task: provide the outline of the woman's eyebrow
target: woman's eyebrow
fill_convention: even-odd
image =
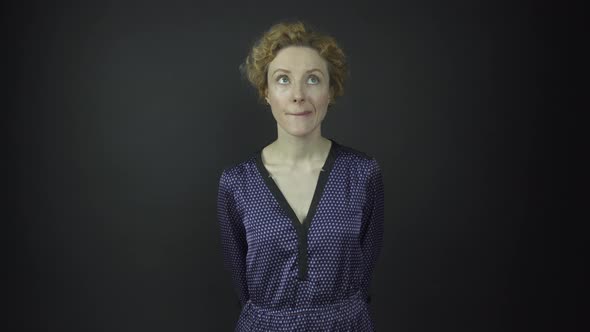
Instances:
[[[307,70],[306,73],[312,72],[315,71],[319,71],[323,76],[323,72],[320,69],[316,68],[312,68],[314,69]],[[278,68],[280,69],[276,69],[273,73],[273,75],[278,71],[283,71],[289,73],[291,73],[291,71],[284,69]]]

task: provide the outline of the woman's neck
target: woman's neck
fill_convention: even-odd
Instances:
[[[329,152],[332,142],[328,139],[323,137],[319,134],[314,136],[308,136],[300,137],[287,134],[279,134],[278,138],[266,148],[266,159],[271,163],[279,163],[285,165],[296,166],[310,166],[325,161],[327,153]]]

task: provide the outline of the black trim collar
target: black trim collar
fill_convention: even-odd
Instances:
[[[329,153],[319,175],[312,200],[307,214],[303,222],[300,222],[292,208],[264,165],[262,159],[262,148],[256,152],[255,159],[255,163],[258,170],[263,178],[266,185],[273,195],[281,207],[284,212],[288,215],[291,220],[293,225],[297,232],[299,241],[299,280],[307,280],[307,234],[326,186],[330,174],[337,157],[337,151],[340,146],[335,140],[329,139],[332,142]]]

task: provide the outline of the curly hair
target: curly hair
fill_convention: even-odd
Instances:
[[[245,60],[239,67],[241,73],[258,92],[258,102],[265,105],[265,94],[268,87],[267,74],[269,65],[280,50],[289,46],[305,46],[315,49],[327,63],[331,96],[329,106],[335,103],[335,99],[343,95],[344,83],[349,74],[346,56],[333,37],[319,31],[309,23],[301,20],[294,21],[284,21],[274,25],[257,40]]]

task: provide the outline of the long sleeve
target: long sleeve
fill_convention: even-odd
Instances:
[[[246,234],[244,226],[237,209],[233,191],[231,187],[231,179],[225,169],[220,176],[217,203],[217,214],[220,230],[224,268],[230,272],[233,286],[241,306],[245,304],[249,297],[247,286],[246,271],[246,256],[248,248],[246,238]]]
[[[362,280],[361,288],[365,294],[368,303],[371,299],[369,288],[371,287],[371,282],[374,269],[382,248],[384,228],[384,184],[381,169],[377,161],[373,158],[370,163],[369,170],[369,176],[367,186],[367,216],[361,229],[360,238],[360,243],[363,256],[363,272],[365,273]]]

